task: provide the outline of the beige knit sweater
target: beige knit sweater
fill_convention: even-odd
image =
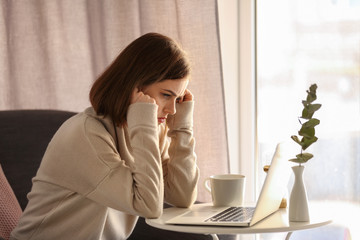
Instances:
[[[116,134],[112,120],[97,115],[93,109],[89,108],[66,121],[57,132],[49,144],[37,174],[34,178],[32,190],[28,195],[29,202],[18,225],[12,233],[11,239],[24,240],[32,239],[40,240],[51,239],[104,240],[125,239],[131,234],[139,215],[148,218],[156,218],[162,214],[163,201],[181,207],[190,206],[196,199],[196,187],[199,175],[194,150],[195,142],[193,136],[193,102],[184,102],[177,105],[177,114],[168,118],[168,127],[157,124],[157,105],[148,103],[135,103],[129,107],[127,119],[127,127],[116,127]],[[169,142],[167,135],[171,138]]]

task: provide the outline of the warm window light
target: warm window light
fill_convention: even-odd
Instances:
[[[302,107],[299,101],[310,84],[316,83],[318,87],[317,95],[322,107],[317,116],[321,123],[316,130],[316,134],[319,138],[318,142],[308,149],[314,154],[314,158],[306,164],[305,175],[305,180],[310,202],[321,215],[328,216],[338,223],[349,228],[353,239],[360,239],[360,230],[354,221],[348,216],[358,216],[360,212],[360,180],[359,176],[360,166],[359,162],[360,150],[360,103],[359,99],[360,87],[360,50],[359,46],[360,38],[359,30],[360,22],[360,0],[325,0],[321,1],[305,0],[276,0],[272,1],[257,0],[257,94],[259,161],[259,169],[271,159],[272,151],[276,142],[289,138],[298,128],[297,116]]]

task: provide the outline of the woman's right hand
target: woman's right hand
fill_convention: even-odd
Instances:
[[[131,99],[131,104],[140,102],[147,103],[152,103],[156,104],[156,103],[155,99],[154,99],[148,95],[145,94],[137,88],[135,88],[132,94]]]

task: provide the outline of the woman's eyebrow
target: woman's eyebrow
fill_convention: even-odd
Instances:
[[[166,89],[162,89],[163,91],[167,91],[168,92],[173,96],[177,97],[177,94],[172,91],[173,90]]]

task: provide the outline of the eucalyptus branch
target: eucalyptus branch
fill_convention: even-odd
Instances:
[[[317,98],[316,94],[317,84],[312,84],[307,92],[307,99],[302,101],[303,106],[304,106],[301,117],[298,117],[298,120],[301,126],[300,131],[299,129],[298,134],[301,138],[296,135],[290,136],[294,141],[299,144],[301,148],[300,153],[296,155],[296,158],[288,160],[297,163],[301,166],[301,164],[306,162],[314,156],[312,154],[303,152],[305,150],[311,145],[319,139],[315,135],[315,126],[319,125],[321,121],[313,117],[315,112],[321,108],[321,104],[312,104]],[[302,123],[301,119],[307,120],[306,122]]]

